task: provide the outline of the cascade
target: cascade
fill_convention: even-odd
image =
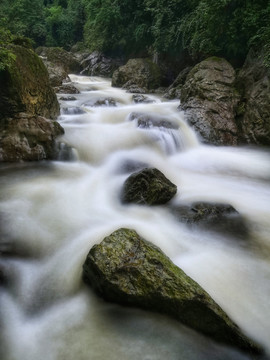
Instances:
[[[270,168],[269,153],[258,149],[205,146],[200,144],[192,129],[186,124],[183,113],[177,110],[178,102],[165,100],[155,94],[146,95],[149,101],[135,103],[132,94],[110,87],[110,79],[70,75],[79,92],[72,100],[61,100],[62,111],[59,120],[66,132],[60,140],[61,151],[58,161],[1,165],[0,192],[1,237],[0,242],[0,360],[74,360],[127,360],[160,360],[166,357],[171,360],[251,360],[249,355],[216,343],[166,316],[107,303],[97,297],[82,281],[82,266],[88,252],[93,245],[120,227],[128,227],[136,230],[141,236],[159,246],[173,261],[202,286],[241,328],[243,332],[264,346],[267,354],[262,359],[269,359],[270,317],[269,305],[270,291],[270,184]],[[159,168],[178,188],[178,192],[170,205],[153,207],[120,204],[120,195],[123,183],[131,173],[146,166]],[[172,209],[195,202],[229,203],[241,214],[248,226],[248,234],[224,232],[189,224],[179,220]]]

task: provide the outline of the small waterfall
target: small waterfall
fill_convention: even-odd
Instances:
[[[107,303],[99,299],[82,281],[82,265],[91,247],[120,227],[130,227],[162,249],[184,271],[203,286],[247,335],[261,343],[266,350],[266,356],[257,360],[269,360],[270,316],[269,312],[270,282],[269,234],[270,230],[270,164],[268,152],[254,149],[204,146],[199,143],[195,134],[185,122],[183,114],[177,110],[178,101],[168,101],[155,94],[146,95],[151,101],[135,102],[132,94],[110,87],[110,79],[70,75],[74,85],[82,92],[71,99],[61,100],[62,111],[59,121],[66,131],[60,140],[61,151],[59,161],[28,164],[3,164],[0,179],[0,216],[1,226],[0,249],[0,360],[62,360],[108,359],[113,360],[162,360],[166,357],[172,360],[251,360],[250,355],[216,343],[165,316]],[[125,179],[133,172],[144,167],[156,167],[166,175],[179,189],[170,207],[151,207],[121,204],[120,195]],[[249,231],[246,239],[181,222],[172,209],[195,202],[229,203],[245,218]],[[115,106],[102,106],[104,99],[110,99]],[[91,106],[100,100],[101,106]]]

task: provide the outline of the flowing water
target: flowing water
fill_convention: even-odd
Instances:
[[[1,360],[105,360],[157,360],[166,358],[170,360],[221,360],[252,359],[248,355],[214,342],[168,317],[136,309],[126,308],[104,302],[82,283],[82,265],[90,248],[119,227],[133,228],[143,237],[159,246],[168,256],[212,296],[248,336],[259,342],[270,354],[270,184],[270,157],[268,152],[245,148],[201,146],[194,133],[185,123],[183,114],[177,110],[178,101],[165,101],[156,95],[148,95],[152,103],[133,103],[132,94],[111,87],[109,79],[72,76],[73,83],[81,92],[75,101],[62,101],[62,114],[58,120],[66,130],[62,140],[64,150],[59,161],[28,164],[6,164],[1,167],[1,184],[0,209],[1,213],[0,274],[3,279],[0,288],[0,327]],[[120,194],[123,183],[132,172],[145,166],[158,167],[179,189],[170,206],[152,207],[120,204]],[[197,226],[191,226],[180,220],[170,208],[196,201],[229,203],[239,212],[248,224],[248,233],[238,234]],[[71,147],[72,161],[61,161],[65,156],[65,143]],[[105,99],[103,106],[93,106],[99,99]],[[148,115],[144,118],[140,117],[142,112]]]

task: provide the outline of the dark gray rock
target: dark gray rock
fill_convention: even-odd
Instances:
[[[56,93],[61,94],[79,94],[80,92],[73,84],[69,83],[65,83],[60,86],[55,87],[54,89]]]
[[[165,98],[170,99],[180,99],[181,91],[182,88],[186,80],[187,76],[191,70],[192,69],[191,67],[187,67],[180,72],[177,77],[171,85],[169,86],[164,95]]]
[[[234,89],[235,79],[235,72],[233,68],[225,59],[213,57],[205,60],[195,66],[189,73],[185,83],[181,90],[181,101],[180,108],[185,111],[187,120],[201,137],[204,142],[217,145],[236,145],[238,142],[239,131],[235,119],[240,98],[239,93]]]
[[[139,95],[133,95],[132,98],[135,103],[151,103],[155,102],[155,101],[148,98],[148,97],[141,94],[137,94]]]
[[[112,74],[119,66],[123,65],[123,60],[120,58],[113,58],[106,56],[100,52],[96,51],[94,51],[94,52],[88,55],[88,56],[81,60],[80,64],[83,70],[81,71],[81,75],[85,75],[96,76],[94,75],[103,76],[112,76]]]
[[[77,100],[76,97],[72,96],[61,96],[59,99],[59,100],[64,101],[76,101]]]
[[[178,124],[176,124],[169,120],[163,117],[159,116],[155,114],[151,114],[136,112],[132,112],[129,116],[129,120],[131,121],[135,121],[137,122],[137,126],[143,128],[160,127],[168,129],[177,129],[179,128]]]
[[[241,141],[245,143],[270,146],[270,70],[265,66],[263,52],[260,53],[250,50],[244,65],[237,77],[237,87],[242,97],[241,102],[238,107],[237,121],[238,121],[241,127]]]
[[[69,73],[73,73],[77,74],[81,71],[81,66],[75,56],[71,53],[61,48],[57,47],[38,47],[35,52],[40,56],[48,70],[50,81],[53,87],[61,86],[62,82],[67,78]]]
[[[136,88],[137,87],[142,89],[153,89],[158,88],[161,84],[161,72],[159,67],[149,59],[145,58],[137,58],[135,59],[130,59],[126,65],[120,67],[113,73],[112,80],[112,86],[118,87],[122,87],[126,88],[131,92],[130,90],[132,86]],[[140,94],[145,92],[139,91]]]
[[[29,161],[36,161],[46,159],[56,159],[57,155],[56,138],[64,133],[63,129],[57,121],[47,120],[46,118],[35,115],[24,113],[19,113],[11,118],[7,118],[0,126],[0,141],[1,145],[0,150],[0,161],[6,162]]]
[[[195,225],[208,231],[218,232],[224,235],[235,238],[236,237],[245,241],[249,238],[249,228],[245,220],[231,205],[227,204],[197,202],[192,204],[186,204],[184,205],[171,207],[172,212],[180,221],[190,225]]]
[[[121,197],[123,203],[131,203],[153,205],[160,205],[165,204],[171,200],[177,191],[177,187],[161,173],[158,169],[152,168],[147,168],[132,174],[128,177],[123,186]]]
[[[174,265],[166,255],[158,248],[138,235],[134,230],[126,229],[119,229],[103,240],[99,245],[95,245],[90,251],[83,266],[83,279],[88,283],[106,300],[129,306],[136,306],[153,311],[165,313],[180,321],[186,325],[220,342],[251,352],[259,352],[260,350],[254,343],[241,333],[237,326],[199,285],[184,273],[181,269]]]

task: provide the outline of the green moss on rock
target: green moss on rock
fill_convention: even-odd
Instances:
[[[171,261],[160,249],[144,239],[133,230],[123,228],[114,232],[103,240],[100,244],[94,246],[90,251],[83,266],[83,275],[85,282],[89,284],[106,300],[125,305],[137,306],[146,309],[166,313],[179,320],[186,325],[207,335],[220,342],[241,348],[243,350],[256,352],[261,351],[254,343],[242,334],[237,326],[199,285],[175,265]]]

